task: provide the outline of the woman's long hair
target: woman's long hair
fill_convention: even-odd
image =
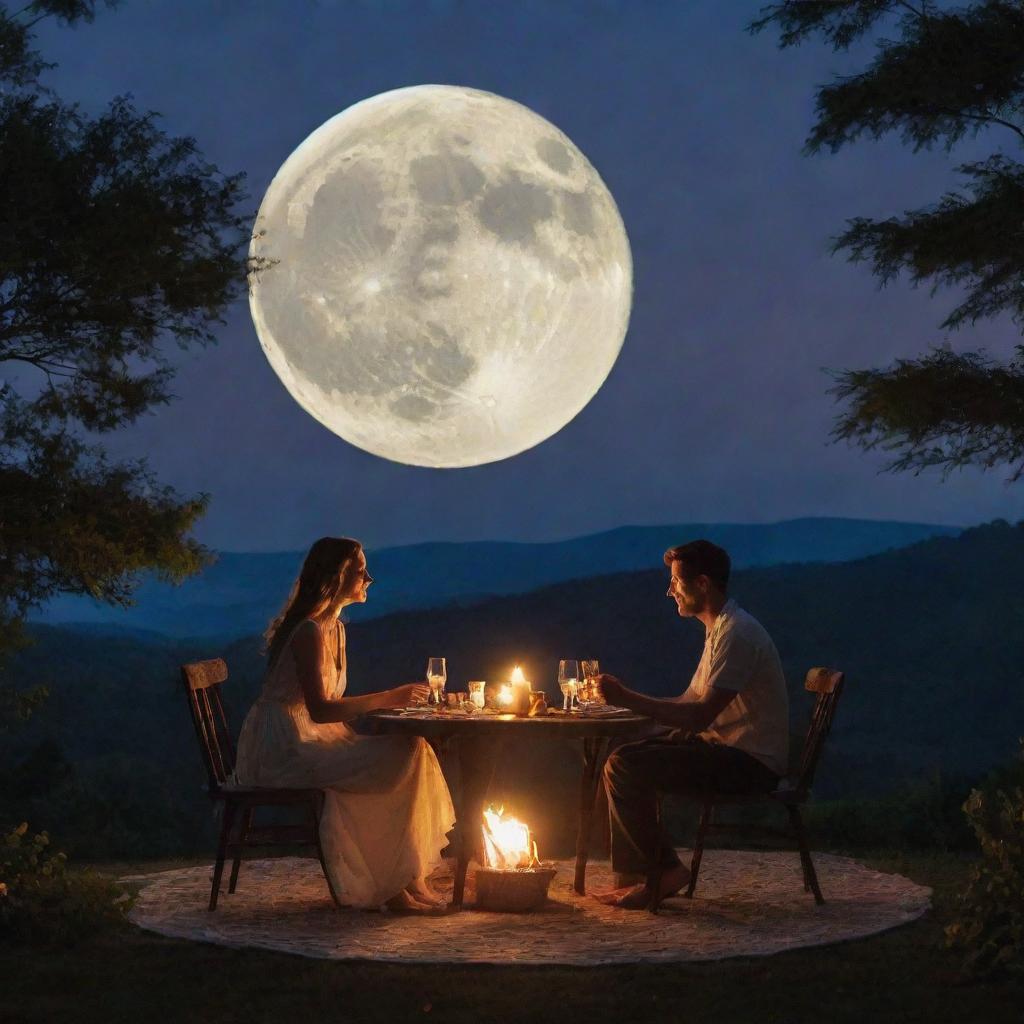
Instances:
[[[265,650],[270,668],[275,664],[295,627],[306,618],[316,618],[337,602],[350,582],[349,567],[363,549],[359,541],[348,538],[324,537],[314,542],[305,559],[299,574],[283,607],[264,633]]]

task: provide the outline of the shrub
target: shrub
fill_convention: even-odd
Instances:
[[[812,800],[803,812],[812,848],[845,851],[940,852],[944,853],[975,850],[976,842],[961,807],[973,784],[967,777],[936,773],[930,777],[907,781],[890,792],[872,796],[827,800]],[[679,844],[692,841],[700,808],[690,802],[667,802],[665,812],[669,834]],[[718,812],[723,819],[782,828],[785,820],[780,807],[755,805],[751,807],[721,807]],[[765,839],[753,832],[747,836],[740,832],[730,841],[762,845]]]
[[[978,789],[972,791],[963,808],[981,846],[981,859],[974,869],[966,891],[960,898],[958,919],[946,928],[947,944],[965,952],[964,971],[968,976],[979,978],[1006,975],[1024,976],[1024,744],[1023,740],[1021,753],[1011,765],[995,773]]]
[[[846,849],[886,849],[896,851],[949,851],[973,850],[975,843],[962,811],[963,802],[972,789],[972,782],[961,776],[950,776],[937,773],[931,777],[906,782],[888,793],[877,796],[810,802],[806,815],[813,842],[824,847]]]
[[[216,839],[208,800],[203,799],[195,773],[170,771],[162,765],[120,752],[74,759],[53,739],[42,739],[6,759],[0,753],[0,822],[60,821],[60,845],[72,860],[144,859],[159,856],[186,856],[209,852]]]
[[[0,848],[0,943],[58,945],[72,944],[87,936],[122,925],[133,899],[113,882],[91,871],[68,872],[65,853],[52,851],[46,831],[29,837],[27,824],[23,823],[2,836]]]

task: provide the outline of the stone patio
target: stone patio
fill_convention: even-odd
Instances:
[[[562,861],[545,909],[524,915],[475,912],[471,909],[422,917],[335,909],[317,862],[296,857],[245,862],[235,895],[223,893],[216,912],[207,912],[211,868],[193,867],[124,879],[141,890],[131,918],[138,926],[164,935],[241,948],[258,948],[317,958],[395,962],[598,966],[602,964],[689,962],[768,955],[796,948],[835,943],[874,935],[921,917],[930,907],[930,890],[898,875],[877,873],[846,857],[819,854],[814,858],[827,904],[819,908],[803,889],[796,853],[707,850],[695,899],[673,898],[655,918],[645,912],[619,912],[571,891],[572,862]],[[588,888],[598,891],[612,884],[608,862],[595,862],[588,871]],[[438,890],[451,894],[451,871],[441,868],[433,880]]]

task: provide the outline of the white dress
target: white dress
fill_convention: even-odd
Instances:
[[[290,639],[274,666],[267,672],[261,694],[243,723],[237,753],[236,776],[240,785],[323,789],[326,795],[319,829],[327,870],[341,901],[362,908],[377,907],[437,865],[456,814],[434,750],[420,737],[357,735],[346,723],[316,723],[310,718],[298,680]],[[341,698],[347,684],[343,628],[339,622],[337,635],[331,626],[321,631],[322,671],[327,698]]]

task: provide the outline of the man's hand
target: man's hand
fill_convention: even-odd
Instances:
[[[608,674],[601,674],[595,678],[601,693],[606,703],[615,706],[625,706],[624,699],[627,690],[623,683],[615,676]]]

